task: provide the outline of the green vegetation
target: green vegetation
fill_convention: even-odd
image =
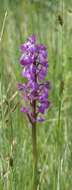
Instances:
[[[51,106],[46,115],[46,122],[37,125],[37,134],[38,156],[38,170],[40,178],[38,189],[43,190],[72,190],[72,1],[70,0],[44,0],[0,0],[0,190],[32,190],[33,177],[32,162],[32,149],[31,128],[27,120],[26,116],[20,113],[20,103],[17,91],[17,82],[21,81],[20,75],[19,56],[19,48],[20,44],[26,40],[27,36],[34,34],[37,36],[38,42],[45,43],[48,49],[49,69],[47,79],[51,80],[51,88],[49,98],[51,102]]]

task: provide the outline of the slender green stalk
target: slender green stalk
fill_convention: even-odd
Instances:
[[[33,153],[33,190],[37,190],[37,148],[36,135],[36,123],[37,122],[33,123],[32,128],[32,139]]]
[[[57,134],[58,140],[57,141],[58,145],[57,143],[57,151],[58,157],[57,155],[58,159],[58,165],[57,180],[57,189],[60,189],[61,187],[62,180],[61,173],[61,164],[62,150],[62,129],[61,125],[62,127],[61,122],[61,112],[62,100],[63,96],[62,98],[63,94],[64,86],[64,82],[62,79],[60,82],[59,97],[59,107],[58,118],[58,122],[57,131],[58,129]]]
[[[34,122],[32,124],[32,139],[33,153],[33,190],[37,190],[37,141],[36,128],[36,121]],[[33,103],[33,116],[35,119],[36,120],[36,100],[34,100]],[[35,82],[37,80],[36,75],[35,73]]]
[[[0,43],[2,40],[3,33],[4,31],[5,23],[7,15],[7,11],[6,11],[4,16],[3,25],[2,23],[2,28],[0,36]]]

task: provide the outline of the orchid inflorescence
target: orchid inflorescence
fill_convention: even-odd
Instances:
[[[21,112],[26,113],[30,122],[32,123],[36,122],[40,122],[44,121],[43,115],[48,107],[49,107],[50,103],[48,100],[48,93],[50,86],[50,85],[49,81],[45,80],[45,79],[47,72],[48,65],[47,58],[47,54],[46,47],[42,44],[38,44],[36,43],[36,39],[34,35],[32,36],[30,36],[25,43],[20,46],[21,57],[20,58],[20,64],[22,67],[22,71],[21,73],[22,77],[26,78],[25,83],[19,83],[18,85],[18,89],[21,94],[22,94],[22,98],[24,99],[24,102],[27,102],[26,105],[21,107]]]

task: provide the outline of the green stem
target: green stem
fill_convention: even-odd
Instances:
[[[36,135],[36,122],[32,124],[32,139],[33,153],[33,190],[37,190],[37,148]]]
[[[38,185],[37,177],[38,179],[37,170],[37,141],[36,128],[36,116],[37,118],[36,111],[36,100],[33,100],[32,104],[33,112],[33,117],[35,120],[35,122],[32,122],[32,139],[33,153],[33,190],[37,190],[37,183]],[[35,81],[37,84],[37,76],[35,72]],[[34,62],[35,67],[36,66],[36,62]]]

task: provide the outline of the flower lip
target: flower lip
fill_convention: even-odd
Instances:
[[[38,111],[43,114],[48,107],[50,106],[50,102],[46,100],[44,101],[42,101],[40,106],[38,106]]]
[[[22,54],[20,58],[20,64],[25,66],[26,65],[32,64],[34,60],[34,57],[29,55]]]

